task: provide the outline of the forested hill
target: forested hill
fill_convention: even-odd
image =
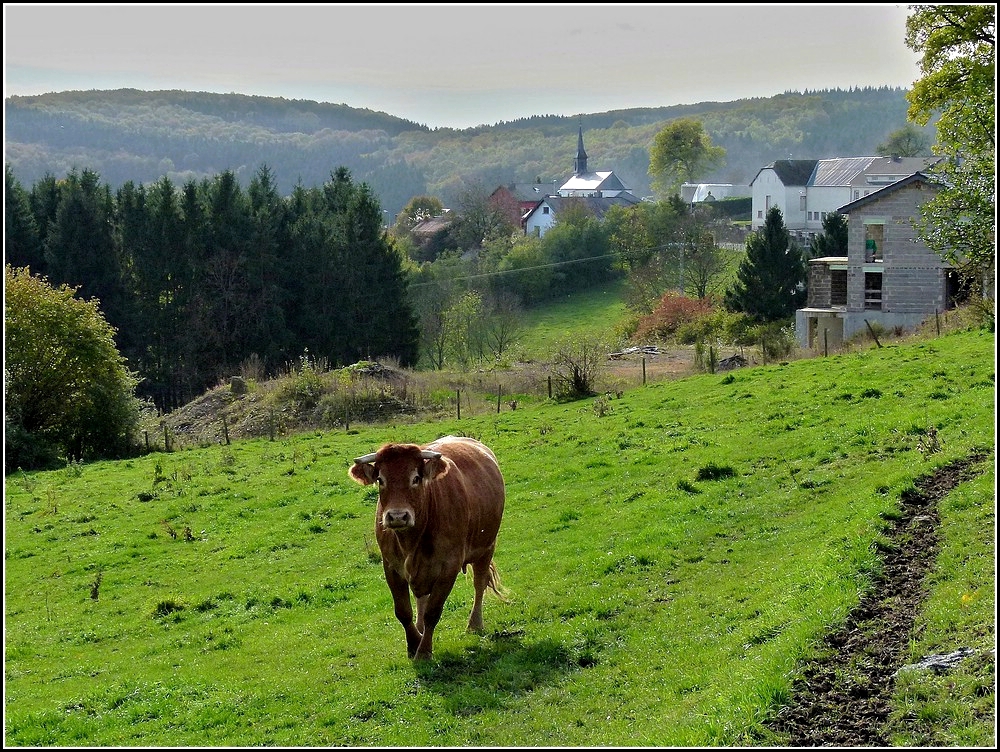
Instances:
[[[727,149],[727,164],[702,180],[747,184],[761,167],[777,159],[800,159],[873,154],[890,133],[906,125],[906,89],[884,87],[785,93],[771,97],[565,116],[543,115],[468,129],[433,128],[384,113],[337,104],[242,95],[171,91],[75,91],[5,99],[5,159],[22,185],[30,186],[47,174],[60,178],[73,169],[94,169],[113,188],[130,181],[150,185],[165,175],[178,185],[232,170],[244,186],[263,164],[271,169],[279,191],[287,195],[298,181],[307,187],[323,184],[337,167],[346,165],[356,180],[369,183],[393,215],[414,195],[437,195],[447,205],[455,205],[464,186],[478,182],[487,187],[510,183],[563,181],[571,173],[578,128],[582,124],[591,169],[613,169],[637,195],[649,195],[648,149],[656,132],[672,119],[691,116],[701,120],[713,142]]]

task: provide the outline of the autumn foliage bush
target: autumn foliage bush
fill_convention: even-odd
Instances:
[[[659,303],[653,311],[640,319],[633,337],[636,341],[665,340],[674,339],[681,328],[713,314],[716,308],[710,298],[695,299],[675,292],[663,293]]]

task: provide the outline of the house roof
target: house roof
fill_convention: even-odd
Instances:
[[[760,169],[750,183],[751,187],[763,170],[770,169],[774,171],[785,186],[805,186],[819,160],[777,160]]]
[[[761,169],[750,183],[751,187],[763,170],[772,169],[785,186],[834,187],[885,185],[918,171],[924,170],[938,162],[941,158],[860,156],[856,157],[843,157],[815,160],[777,160]]]
[[[848,214],[872,202],[880,200],[894,192],[916,183],[940,187],[940,183],[936,182],[923,172],[917,171],[869,194],[844,205],[836,211],[841,214]]]
[[[883,186],[919,171],[924,171],[941,161],[942,157],[875,157],[867,167],[852,182],[852,186]]]
[[[535,202],[540,198],[555,193],[556,189],[552,180],[547,182],[523,183],[517,184],[513,183],[498,187],[491,195],[492,196],[505,189],[513,195],[515,199],[522,203],[527,202]]]
[[[446,228],[450,225],[454,218],[451,214],[428,218],[420,221],[411,228],[411,233],[418,235],[423,235],[427,236],[432,235]]]
[[[628,189],[612,171],[600,171],[580,174],[571,176],[558,190],[615,190],[624,191]]]
[[[824,159],[818,160],[807,185],[811,187],[840,187],[850,185],[855,178],[868,167],[875,157],[865,156],[863,157],[853,157]]]

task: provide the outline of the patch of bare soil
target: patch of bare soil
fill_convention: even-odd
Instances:
[[[646,348],[631,348],[632,351],[625,351],[610,356],[607,366],[608,372],[628,387],[644,383],[643,375],[648,382],[659,381],[687,376],[695,372],[693,348],[676,347],[668,349]]]
[[[903,665],[915,618],[926,595],[924,578],[933,565],[938,551],[938,502],[959,483],[972,478],[980,471],[975,465],[986,458],[979,456],[957,461],[916,482],[916,491],[902,497],[902,515],[895,521],[884,550],[882,575],[850,615],[845,625],[825,638],[826,657],[807,667],[793,688],[791,703],[780,710],[770,729],[790,735],[788,746],[825,746],[868,747],[891,746],[882,732],[890,711],[895,673]]]

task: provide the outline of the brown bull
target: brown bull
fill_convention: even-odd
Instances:
[[[505,483],[492,450],[472,438],[446,436],[426,445],[390,443],[373,453],[355,459],[347,474],[361,485],[378,484],[379,498],[375,521],[375,534],[382,556],[385,578],[394,600],[395,616],[404,627],[409,657],[417,660],[431,658],[433,633],[459,572],[472,565],[475,597],[467,628],[471,631],[483,630],[482,601],[487,586],[501,595],[499,576],[492,559],[505,503]],[[417,612],[415,625],[409,590],[417,600]]]

